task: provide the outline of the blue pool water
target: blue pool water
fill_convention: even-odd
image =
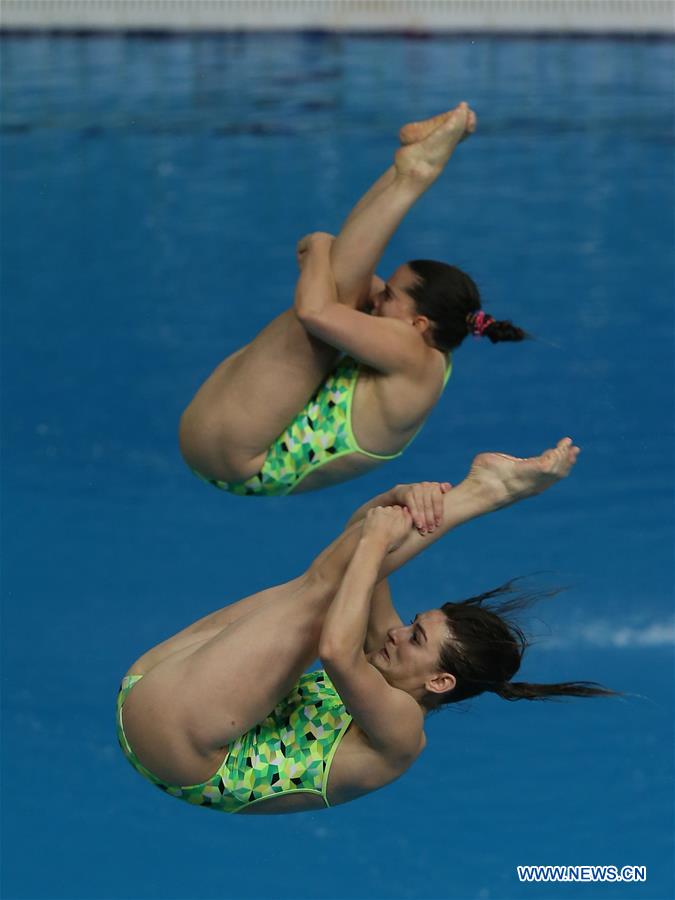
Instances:
[[[479,898],[667,898],[673,896],[673,263],[673,43],[656,41],[353,38],[290,35],[174,38],[2,38],[3,552],[3,896],[10,898]],[[535,571],[540,584],[569,584],[567,593],[541,604],[527,624],[537,639],[520,672],[524,681],[596,680],[629,694],[625,700],[525,705],[481,697],[465,711],[450,709],[429,723],[429,748],[402,781],[350,805],[303,816],[231,818],[187,807],[159,794],[132,771],[117,748],[112,713],[119,680],[131,662],[152,644],[220,605],[298,573],[364,499],[398,481],[460,478],[474,453],[488,448],[529,455],[568,433],[584,448],[573,478],[542,498],[471,524],[393,578],[394,597],[404,616]],[[437,256],[473,273],[490,313],[516,322],[540,339],[517,347],[468,341],[456,355],[452,381],[423,433],[403,458],[370,476],[324,492],[265,502],[243,501],[209,489],[190,476],[177,454],[178,415],[208,371],[290,303],[295,276],[294,243],[310,229],[335,231],[357,197],[389,162],[399,125],[468,99],[479,113],[479,130],[395,235],[381,267],[385,275],[406,258]],[[520,885],[514,867],[525,863],[647,865],[647,883]]]

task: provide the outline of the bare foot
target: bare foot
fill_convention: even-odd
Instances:
[[[415,142],[405,144],[395,153],[395,165],[399,174],[432,181],[440,174],[459,142],[468,136],[471,120],[475,129],[475,116],[466,103],[462,102],[453,110],[439,117],[440,123],[430,119],[425,123],[415,123],[419,128],[419,133],[425,135]]]
[[[425,120],[409,123],[405,125],[400,129],[399,134],[400,143],[403,145],[414,143],[424,140],[430,133],[452,116],[455,111],[454,109],[440,114]],[[477,119],[473,110],[469,109],[469,114],[466,125],[466,132],[460,140],[463,140],[476,130]]]
[[[542,492],[569,474],[577,459],[581,448],[574,446],[571,438],[567,437],[560,440],[554,449],[547,450],[539,456],[526,459],[522,459],[499,453],[484,453],[477,456],[473,462],[467,480],[487,492],[494,504],[494,508],[500,508]]]

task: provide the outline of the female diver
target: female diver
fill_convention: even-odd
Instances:
[[[336,238],[319,232],[300,241],[297,254],[301,272],[296,289],[294,307],[277,317],[248,344],[223,361],[203,384],[183,414],[180,427],[180,447],[185,460],[194,472],[219,488],[241,495],[283,495],[345,481],[400,455],[419,430],[442,393],[451,369],[450,353],[468,334],[487,335],[491,341],[522,340],[526,333],[507,322],[497,322],[481,310],[478,289],[470,277],[453,266],[424,259],[400,265],[386,284],[373,272],[391,236],[409,209],[440,175],[458,143],[475,131],[476,117],[465,102],[453,110],[429,120],[403,126],[394,163],[356,205]]]
[[[117,702],[118,737],[125,755],[138,771],[165,792],[191,803],[233,813],[282,813],[306,811],[344,803],[388,784],[408,769],[425,747],[424,717],[439,706],[491,691],[508,700],[536,700],[559,695],[587,696],[613,693],[586,682],[547,684],[511,683],[525,648],[523,634],[485,604],[501,590],[419,613],[411,624],[405,626],[392,607],[386,577],[443,534],[465,522],[541,492],[570,472],[579,451],[568,438],[538,457],[522,460],[493,452],[477,456],[466,479],[456,487],[434,484],[399,486],[365,504],[352,517],[345,530],[297,579],[251,596],[211,614],[145,653],[129,670],[122,683]],[[304,673],[318,655],[324,669]],[[420,520],[427,538],[410,526]],[[500,610],[514,609],[519,602],[510,600]]]

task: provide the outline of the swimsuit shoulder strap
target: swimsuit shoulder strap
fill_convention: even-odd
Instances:
[[[452,372],[452,354],[448,353],[444,360],[445,366],[445,372],[444,376],[443,387],[445,388]]]

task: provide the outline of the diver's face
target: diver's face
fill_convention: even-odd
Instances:
[[[397,269],[386,283],[384,289],[373,298],[373,307],[372,314],[380,317],[395,318],[411,322],[418,316],[416,304],[408,292],[419,281],[418,277],[406,263]]]
[[[446,618],[441,609],[433,609],[418,614],[410,624],[392,628],[387,633],[387,639],[383,648],[368,654],[368,660],[385,678],[393,686],[411,692],[421,689],[429,679],[438,673],[438,662],[442,646],[450,637]]]

